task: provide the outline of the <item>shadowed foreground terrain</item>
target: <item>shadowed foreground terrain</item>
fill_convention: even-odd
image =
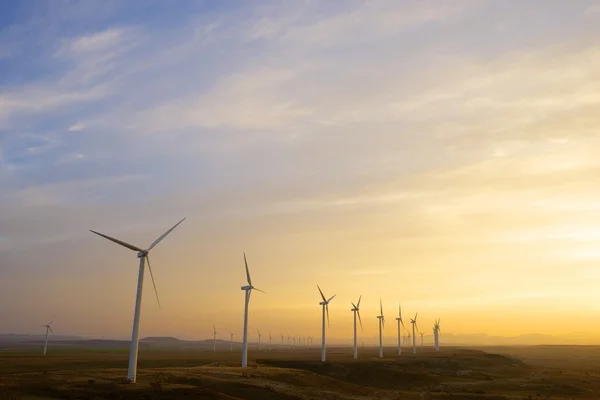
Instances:
[[[375,359],[376,349],[370,348],[362,350],[360,360],[354,362],[349,348],[335,348],[328,352],[328,363],[319,363],[319,349],[256,351],[249,353],[251,364],[245,371],[239,368],[239,352],[176,350],[147,350],[140,352],[138,384],[125,384],[128,353],[124,349],[112,350],[53,349],[46,358],[30,351],[0,351],[0,400],[107,399],[345,399],[494,399],[600,399],[600,348],[588,346],[537,346],[533,347],[504,347],[479,349],[443,348],[439,354],[429,348],[419,349],[418,355],[406,354],[395,358],[393,348],[386,349],[387,357],[382,360]]]

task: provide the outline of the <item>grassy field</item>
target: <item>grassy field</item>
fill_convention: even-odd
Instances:
[[[140,353],[137,385],[125,383],[128,354],[125,350],[52,349],[46,358],[33,351],[0,352],[0,400],[110,399],[316,399],[483,399],[493,400],[514,399],[600,399],[600,347],[584,346],[537,346],[533,347],[505,347],[474,349],[458,348],[444,348],[438,353],[429,348],[419,349],[418,355],[406,354],[395,358],[393,348],[386,349],[387,358],[376,359],[377,349],[371,348],[363,349],[360,360],[352,360],[350,348],[329,348],[327,364],[319,362],[319,349],[258,351],[249,352],[250,366],[246,369],[239,368],[240,352],[173,350],[145,350]]]

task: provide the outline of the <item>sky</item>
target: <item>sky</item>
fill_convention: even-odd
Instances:
[[[249,329],[319,337],[321,325],[318,284],[328,296],[337,294],[330,306],[330,338],[348,339],[352,334],[351,302],[362,296],[363,338],[375,338],[380,297],[383,301],[387,339],[392,344],[399,301],[406,317],[418,311],[421,329],[430,334],[434,318],[441,318],[442,331],[458,335],[481,333],[502,337],[533,333],[567,335],[574,331],[588,343],[600,343],[600,244],[600,1],[403,0],[377,1],[116,1],[28,0],[0,5],[0,333],[36,333],[55,315],[55,333],[123,339],[130,337],[138,269],[137,254],[88,232],[91,228],[144,248],[182,217],[188,219],[152,251],[152,265],[162,306],[159,310],[149,279],[145,282],[140,335],[201,339],[211,337],[213,322],[220,333],[241,332],[245,277],[242,253],[246,252],[254,284],[269,294],[252,293]]]

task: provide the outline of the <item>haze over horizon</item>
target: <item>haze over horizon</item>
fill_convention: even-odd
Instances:
[[[89,233],[89,228],[144,247],[184,216],[188,219],[152,252],[152,264],[162,305],[159,311],[147,276],[141,315],[141,336],[210,337],[213,322],[221,332],[241,332],[245,277],[242,252],[246,252],[254,284],[269,294],[251,294],[249,331],[297,332],[319,338],[321,317],[317,284],[331,297],[331,339],[352,337],[351,302],[363,295],[361,307],[365,337],[376,335],[379,298],[383,298],[387,336],[393,336],[398,302],[402,302],[405,319],[418,311],[421,328],[430,334],[434,318],[440,318],[443,333],[503,336],[537,333],[559,336],[584,331],[583,343],[600,344],[599,249],[600,105],[600,2],[532,1],[515,6],[505,1],[255,1],[29,1],[0,3],[0,305],[0,333],[36,333],[56,314],[55,332],[97,337],[130,338],[138,268],[136,254]]]

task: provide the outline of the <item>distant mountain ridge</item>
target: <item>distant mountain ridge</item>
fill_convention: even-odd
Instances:
[[[440,343],[455,346],[504,346],[527,345],[589,345],[600,344],[600,340],[594,340],[593,335],[586,333],[574,333],[566,335],[551,335],[535,333],[507,337],[484,334],[453,334],[449,333],[440,335]],[[212,337],[200,340],[185,340],[170,336],[164,337],[149,336],[141,339],[139,344],[153,348],[167,347],[188,348],[212,348],[213,342]],[[77,347],[86,345],[104,347],[115,345],[119,347],[127,345],[131,340],[86,338],[74,335],[57,335],[49,337],[49,341],[57,343],[78,342]],[[0,334],[0,345],[38,343],[44,340],[45,335],[15,334]],[[330,346],[351,346],[352,338],[327,338]],[[374,336],[364,336],[358,340],[369,346],[377,345],[378,339]],[[392,346],[396,344],[396,336],[384,336],[384,346]],[[433,336],[429,334],[424,336],[424,346],[431,346],[433,342]],[[229,346],[229,340],[217,339],[217,347]],[[316,336],[313,342],[313,347],[317,347],[321,344]],[[248,343],[255,346],[256,338],[251,338]],[[282,345],[274,342],[272,347],[277,348]],[[234,346],[240,346],[240,341],[233,341]],[[420,337],[417,337],[417,345],[420,345]],[[282,347],[288,347],[287,342]]]

